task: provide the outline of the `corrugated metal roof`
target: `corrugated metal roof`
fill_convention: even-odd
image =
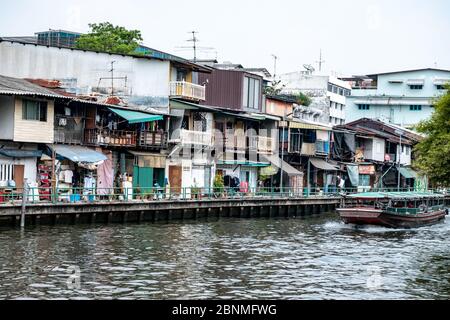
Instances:
[[[52,91],[42,87],[38,85],[33,84],[27,81],[27,80],[9,77],[4,76],[0,76],[0,94],[15,95],[22,95],[39,96],[53,98],[61,98],[68,99],[67,97],[58,94]]]

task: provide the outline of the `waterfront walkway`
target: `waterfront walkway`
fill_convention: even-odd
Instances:
[[[26,225],[43,223],[47,224],[70,223],[121,223],[132,222],[184,220],[195,219],[217,219],[221,217],[251,218],[256,217],[298,217],[334,211],[342,202],[344,193],[338,193],[308,192],[308,190],[286,189],[282,191],[271,189],[259,189],[252,192],[244,192],[208,190],[170,190],[164,193],[159,189],[151,192],[127,193],[103,193],[81,194],[75,198],[68,196],[52,196],[44,200],[34,191],[29,192],[25,206],[23,206],[22,196],[18,191],[7,199],[3,198],[0,202],[0,224],[8,224],[17,225],[23,212],[25,212]],[[450,204],[450,196],[447,196],[446,204]]]

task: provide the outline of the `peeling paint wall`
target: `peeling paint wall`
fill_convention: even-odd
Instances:
[[[112,85],[111,76],[111,62],[114,61],[114,92],[127,104],[135,104],[143,108],[160,108],[167,109],[169,104],[170,61],[153,60],[113,54],[89,52],[60,48],[30,45],[6,42],[0,42],[0,74],[13,77],[21,78],[59,80],[61,88],[68,92],[80,95],[97,95],[100,99],[104,96],[110,94]],[[128,79],[115,79],[124,77]]]

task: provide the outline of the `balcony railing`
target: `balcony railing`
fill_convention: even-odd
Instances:
[[[111,130],[89,129],[85,129],[85,144],[98,145],[123,146],[131,147],[136,146],[137,140],[137,136],[136,132],[132,131],[118,130]]]
[[[167,133],[163,132],[147,131],[142,131],[138,132],[138,139],[137,143],[139,147],[146,148],[163,147],[167,147],[168,137]]]
[[[212,133],[208,132],[194,131],[182,129],[180,132],[180,139],[182,144],[185,145],[198,145],[213,146],[213,137]]]
[[[84,142],[89,145],[95,145],[118,146],[134,148],[166,148],[168,140],[166,132],[142,131],[111,130],[105,129],[86,129],[84,133]]]
[[[175,97],[193,100],[202,101],[206,101],[206,90],[205,86],[203,86],[183,81],[171,81],[170,84],[170,96]]]
[[[64,128],[55,128],[54,133],[54,139],[55,143],[70,144],[82,144],[83,142],[83,131],[75,131],[67,130]]]

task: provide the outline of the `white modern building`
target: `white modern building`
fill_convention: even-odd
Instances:
[[[429,118],[433,111],[433,105],[436,99],[445,92],[445,84],[450,82],[450,70],[446,70],[431,68],[422,69],[399,71],[374,74],[363,76],[357,76],[341,79],[349,82],[352,87],[351,97],[347,97],[347,103],[346,122],[351,122],[361,118],[381,119],[387,122],[405,127],[412,127],[421,121]]]
[[[350,95],[351,87],[347,82],[330,75],[316,75],[310,71],[301,71],[283,74],[277,77],[284,86],[283,92],[289,94],[297,94],[301,92],[309,96],[313,100],[310,106],[302,108],[303,112],[301,118],[326,124],[333,125],[337,125],[344,124],[346,111],[346,97]]]

